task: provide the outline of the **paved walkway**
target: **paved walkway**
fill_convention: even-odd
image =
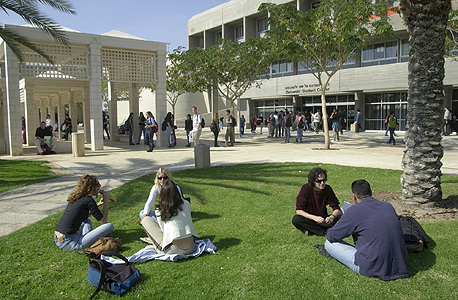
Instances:
[[[14,157],[0,155],[1,159],[50,160],[65,176],[0,194],[0,213],[2,217],[0,224],[0,236],[6,235],[65,208],[67,198],[81,175],[88,174],[96,175],[105,189],[110,190],[146,174],[155,173],[160,166],[168,167],[171,171],[194,167],[194,159],[193,148],[184,147],[184,138],[182,130],[178,135],[178,146],[174,148],[157,148],[151,153],[146,152],[147,146],[142,144],[131,146],[125,143],[106,141],[103,151],[91,152],[86,144],[86,157],[73,157],[69,154],[61,154],[50,156],[37,156],[35,147],[25,147],[23,157]],[[295,143],[295,131],[289,143],[285,143],[283,138],[266,138],[266,129],[262,135],[248,133],[241,139],[236,139],[236,147],[224,147],[224,130],[220,137],[220,148],[211,147],[211,166],[244,163],[286,162],[306,162],[329,163],[352,166],[400,169],[404,146],[402,141],[403,133],[398,134],[396,147],[388,144],[383,132],[366,132],[358,134],[346,131],[339,142],[332,144],[330,151],[319,150],[324,144],[323,133],[317,134],[309,132],[304,133],[303,143]],[[458,149],[455,145],[458,141],[458,136],[452,135],[443,138],[444,152],[442,173],[458,175]],[[213,145],[213,134],[205,128],[201,138],[202,143]]]

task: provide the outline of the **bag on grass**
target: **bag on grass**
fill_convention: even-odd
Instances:
[[[427,235],[422,227],[413,217],[407,216],[399,216],[399,219],[405,242],[408,252],[420,252],[425,248],[430,249],[429,241]]]
[[[95,257],[104,252],[110,251],[114,252],[118,252],[122,251],[122,240],[118,238],[106,237],[101,237],[85,251],[83,252],[89,257]]]
[[[90,298],[90,299],[94,298],[101,289],[120,295],[124,293],[136,284],[139,280],[140,274],[134,263],[129,262],[123,255],[115,252],[105,252],[98,255],[96,258],[89,261],[87,281],[94,286],[98,288],[96,290]],[[100,258],[101,254],[109,256],[116,256],[123,260],[125,263],[121,265],[114,265]]]

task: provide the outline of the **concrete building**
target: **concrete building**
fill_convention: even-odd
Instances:
[[[141,101],[138,93],[145,92],[145,87],[155,86],[155,94],[141,99],[148,99],[148,103],[142,103],[143,109],[152,111],[154,115],[165,115],[167,110],[166,101],[166,77],[165,73],[166,57],[166,43],[148,41],[115,30],[101,35],[87,34],[64,28],[69,41],[68,46],[55,42],[53,38],[34,27],[3,25],[8,29],[27,38],[51,57],[55,64],[51,64],[45,59],[28,48],[22,47],[24,61],[20,62],[3,40],[1,43],[0,56],[1,76],[0,81],[1,95],[0,112],[0,153],[7,153],[11,155],[23,155],[23,142],[21,132],[21,116],[25,116],[25,125],[28,145],[34,145],[35,130],[49,113],[57,124],[62,124],[67,112],[72,120],[73,128],[77,128],[77,121],[83,123],[86,142],[91,144],[91,149],[95,151],[103,149],[102,96],[102,82],[108,82],[108,110],[110,117],[111,136],[117,139],[118,109],[118,99],[117,95],[119,91],[128,91],[128,104],[119,105],[124,111],[127,106],[126,117],[130,111],[138,117]],[[165,139],[160,133],[157,142],[162,145]],[[59,153],[59,143],[56,149]]]
[[[408,34],[400,16],[394,13],[390,18],[395,32],[392,38],[374,43],[366,49],[359,49],[355,59],[349,60],[331,80],[327,94],[327,106],[328,116],[334,108],[346,111],[346,128],[350,130],[350,124],[354,122],[356,108],[363,112],[363,128],[367,130],[383,130],[385,118],[392,109],[399,120],[401,130],[405,130],[406,118],[408,82]],[[252,88],[243,95],[240,105],[240,113],[246,117],[252,114],[268,116],[271,111],[287,110],[310,112],[321,108],[321,99],[317,80],[297,62],[292,62],[285,58],[273,63],[269,70],[270,79],[263,82],[260,89]],[[196,47],[206,48],[213,45],[218,39],[226,39],[234,41],[243,41],[249,38],[262,37],[267,29],[267,14],[259,12],[258,7],[266,0],[232,0],[193,16],[188,22],[188,30],[189,48]],[[447,59],[446,64],[445,90],[446,106],[451,107],[454,113],[458,115],[458,63]],[[179,105],[191,105],[195,103],[209,112],[226,109],[229,104],[220,101],[212,101],[209,95],[186,94]],[[287,3],[294,3],[300,11],[307,11],[320,1],[312,0],[271,0],[270,2],[278,4]],[[398,5],[400,1],[394,1],[393,5]]]

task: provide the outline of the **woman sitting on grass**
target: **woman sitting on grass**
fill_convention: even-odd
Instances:
[[[110,235],[114,229],[113,223],[107,223],[108,215],[108,204],[109,200],[116,202],[116,199],[107,192],[100,189],[101,185],[96,176],[88,175],[84,175],[79,180],[74,190],[68,198],[68,204],[62,216],[55,229],[55,242],[58,247],[65,250],[79,250],[91,246],[100,237],[104,237]],[[98,220],[101,225],[93,230],[92,223],[89,217],[91,214]],[[100,193],[104,196],[97,204],[93,197]],[[103,204],[103,213],[97,208]]]
[[[155,212],[152,208],[156,198],[160,193],[161,188],[163,184],[169,180],[174,181],[174,179],[169,169],[163,167],[158,170],[155,178],[153,187],[151,188],[149,196],[143,210],[139,214],[141,219],[148,216],[155,218]],[[177,187],[181,196],[182,194],[180,187],[177,184]]]
[[[168,180],[161,185],[160,197],[156,206],[156,215],[157,221],[149,216],[145,216],[141,221],[142,226],[150,238],[155,248],[157,253],[164,254],[192,254],[196,249],[196,245],[194,242],[194,237],[199,237],[195,231],[192,221],[191,214],[191,206],[187,200],[183,200],[176,184],[172,180]]]

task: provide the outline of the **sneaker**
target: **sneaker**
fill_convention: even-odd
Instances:
[[[150,239],[152,238],[146,237],[142,238],[140,238],[141,241],[148,244],[153,245],[153,241]]]

